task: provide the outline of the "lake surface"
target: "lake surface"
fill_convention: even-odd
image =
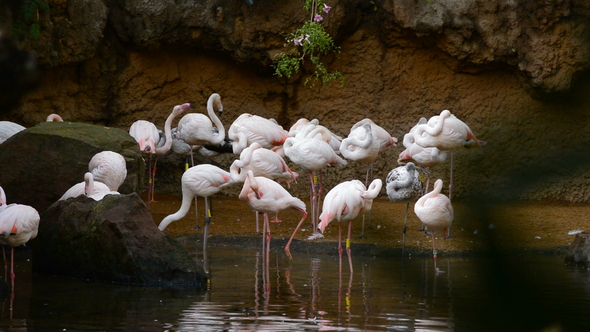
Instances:
[[[347,259],[344,255],[340,274],[338,256],[293,253],[294,259],[289,261],[281,250],[264,251],[261,246],[260,250],[218,247],[209,248],[207,257],[211,278],[209,289],[201,291],[116,285],[55,277],[31,273],[31,264],[26,251],[17,251],[16,282],[14,300],[6,299],[1,308],[0,331],[328,331],[537,331],[549,328],[565,331],[590,331],[590,273],[585,269],[565,264],[561,256],[547,255],[496,257],[446,257],[441,253],[436,261],[431,257],[368,257],[352,254],[354,273],[350,273]],[[199,248],[188,248],[197,260],[202,258]]]

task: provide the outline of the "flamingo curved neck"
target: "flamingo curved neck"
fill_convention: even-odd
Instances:
[[[84,194],[87,196],[92,195],[94,192],[94,184],[93,177],[92,173],[88,172],[85,175],[84,180],[85,178],[85,190]]]
[[[234,161],[230,166],[230,176],[234,182],[243,182],[247,179],[247,174],[242,171],[243,167],[246,166],[241,160],[234,160]]]
[[[175,117],[183,112],[183,109],[179,106],[175,106],[171,114],[167,117],[164,128],[165,136],[166,140],[164,145],[161,147],[156,147],[155,154],[161,155],[165,154],[170,151],[172,145],[173,139],[172,141],[171,126],[173,121]]]
[[[220,144],[225,138],[225,129],[222,123],[214,111],[214,105],[218,105],[220,115],[223,111],[223,107],[220,96],[215,93],[210,96],[207,105],[208,115],[217,128],[218,130],[218,135],[208,142],[214,144]]]
[[[163,232],[169,224],[182,218],[187,214],[190,208],[193,201],[194,195],[190,194],[190,190],[183,189],[183,196],[181,206],[179,210],[176,213],[169,215],[162,220],[158,227]]]

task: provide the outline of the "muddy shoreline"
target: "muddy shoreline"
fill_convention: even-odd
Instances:
[[[519,203],[489,207],[474,207],[465,202],[453,202],[455,209],[455,219],[452,226],[450,239],[443,239],[442,235],[436,234],[435,241],[439,257],[448,256],[464,257],[497,254],[544,254],[565,256],[576,235],[570,231],[582,231],[586,229],[590,205],[584,204]],[[365,230],[365,238],[360,238],[362,223],[361,216],[353,221],[351,248],[354,256],[402,256],[402,231],[405,205],[391,202],[385,199],[376,199],[373,204],[371,228]],[[216,196],[212,200],[213,214],[208,241],[209,246],[221,246],[237,248],[262,248],[262,236],[256,232],[255,215],[247,205],[234,197]],[[308,241],[307,237],[311,234],[311,224],[308,217],[290,247],[293,254],[308,252],[337,255],[338,223],[332,223],[327,227],[323,239]],[[185,217],[171,224],[165,231],[184,244],[194,244],[201,250],[203,229],[195,229],[195,213],[194,204]],[[411,211],[407,223],[406,252],[414,256],[432,255],[431,237],[420,231],[420,222]],[[301,215],[295,211],[289,210],[280,213],[281,223],[271,223],[271,250],[281,253]],[[181,197],[173,195],[158,194],[155,201],[150,204],[156,226],[166,216],[179,210]],[[199,197],[199,226],[203,226],[204,202]],[[259,223],[262,228],[263,216],[259,215]]]

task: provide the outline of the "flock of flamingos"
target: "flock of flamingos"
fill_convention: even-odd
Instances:
[[[172,152],[192,156],[193,152],[202,151],[205,147],[226,144],[240,158],[235,160],[227,171],[211,164],[202,164],[187,168],[182,177],[182,203],[179,211],[164,218],[158,226],[163,232],[169,224],[184,217],[198,196],[205,197],[206,215],[203,245],[206,249],[211,212],[207,198],[233,183],[244,183],[238,198],[255,210],[264,214],[263,233],[270,242],[270,221],[277,221],[279,212],[290,208],[301,212],[301,218],[284,249],[287,256],[292,259],[290,244],[308,215],[305,202],[291,195],[280,182],[288,184],[300,176],[285,163],[285,157],[310,174],[310,215],[314,231],[309,240],[320,238],[330,221],[337,221],[339,226],[338,252],[342,258],[342,223],[348,222],[346,249],[351,270],[350,244],[352,220],[370,211],[373,199],[377,197],[383,186],[382,179],[372,179],[372,164],[381,152],[397,143],[397,139],[368,118],[364,119],[352,126],[348,137],[342,138],[314,120],[300,119],[287,131],[273,120],[250,114],[240,114],[227,131],[214,111],[223,112],[220,94],[212,93],[207,104],[208,115],[187,112],[195,107],[188,103],[175,106],[166,120],[163,134],[153,123],[140,119],[131,125],[129,133],[138,143],[141,152],[149,157],[148,202],[153,192],[152,155],[160,155]],[[405,247],[406,224],[410,202],[416,201],[414,211],[432,237],[433,254],[436,259],[434,233],[444,231],[447,237],[453,220],[453,207],[451,203],[453,150],[483,146],[486,142],[478,140],[468,126],[445,109],[440,114],[429,119],[422,118],[403,138],[404,151],[398,156],[400,166],[391,170],[384,181],[389,200],[406,204],[402,243]],[[62,196],[61,200],[85,194],[97,201],[110,194],[115,194],[127,175],[125,160],[119,153],[104,151],[95,155],[89,163],[89,172],[85,174],[84,181],[73,186]],[[12,259],[15,247],[24,244],[36,236],[40,218],[38,212],[30,206],[18,204],[7,205],[5,192],[0,186],[0,244],[12,246]],[[348,160],[367,162],[365,183],[358,180],[345,181],[332,188],[323,197],[322,169],[329,166],[344,167]],[[447,197],[441,193],[443,182],[439,179],[435,181],[433,190],[429,191],[429,170],[446,160],[450,153],[450,180]],[[9,137],[25,128],[12,122],[0,121],[0,144]],[[58,115],[50,115],[46,121],[63,121]],[[175,128],[171,128],[174,119],[185,112]],[[419,172],[428,175],[425,184],[421,182]],[[14,287],[14,266],[11,262],[11,278]],[[276,215],[269,221],[269,213]]]

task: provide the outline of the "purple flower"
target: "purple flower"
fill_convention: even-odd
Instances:
[[[316,14],[314,18],[314,21],[316,22],[320,22],[324,19],[323,18],[321,15],[317,14]]]
[[[325,4],[324,5],[323,11],[326,13],[328,13],[331,9],[332,7],[329,6]]]
[[[309,39],[310,35],[306,34],[305,38],[302,40],[308,41],[306,42],[310,43]]]
[[[302,45],[302,40],[303,38],[302,37],[298,39],[294,39],[293,41],[295,45],[300,46]]]

